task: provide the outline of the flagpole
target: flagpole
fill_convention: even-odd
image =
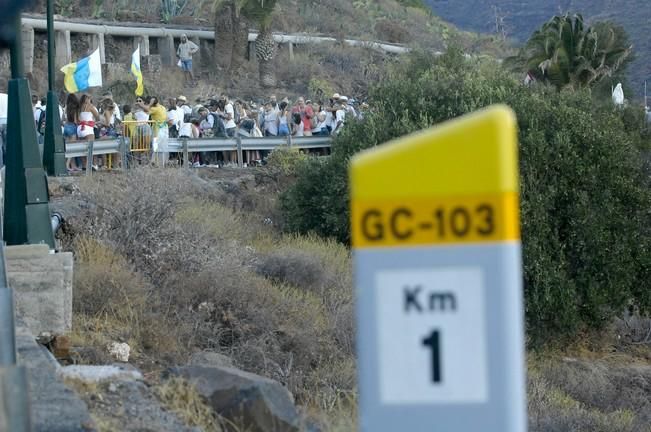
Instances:
[[[46,125],[44,141],[43,162],[44,167],[49,175],[54,176],[62,176],[67,174],[65,159],[65,148],[61,128],[61,120],[59,110],[59,102],[55,90],[55,60],[56,48],[54,38],[54,25],[53,21],[54,7],[53,0],[47,0],[47,34],[48,56],[48,87],[46,117]]]

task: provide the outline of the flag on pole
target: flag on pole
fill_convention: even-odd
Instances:
[[[135,96],[141,96],[144,92],[143,78],[140,66],[140,46],[139,46],[132,55],[131,72],[136,78],[137,82],[137,86],[135,92]]]
[[[100,54],[99,48],[89,56],[74,63],[71,63],[62,67],[61,70],[65,75],[64,84],[68,92],[73,93],[85,90],[91,87],[102,87],[102,78]]]

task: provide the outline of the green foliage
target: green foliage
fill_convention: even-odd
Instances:
[[[287,146],[280,146],[273,150],[268,157],[267,160],[268,167],[273,171],[277,171],[281,174],[287,176],[295,175],[302,164],[307,160],[307,156],[296,148],[292,148]]]
[[[568,87],[575,89],[589,87],[625,68],[626,64],[632,60],[632,49],[627,34],[621,27],[608,23],[596,23],[592,28],[585,28],[582,16],[565,14],[561,16],[555,16],[532,35],[516,58],[510,59],[515,67],[531,74],[539,80],[553,84],[560,89]]]
[[[333,144],[333,153],[328,160],[310,162],[300,173],[298,183],[284,194],[282,201],[289,228],[299,232],[311,232],[349,242],[347,165],[351,156],[361,150],[496,103],[506,103],[516,111],[520,130],[521,205],[527,323],[531,340],[536,343],[554,335],[574,335],[581,329],[601,326],[630,304],[649,309],[651,298],[647,282],[651,272],[651,222],[648,211],[651,201],[648,176],[644,174],[635,142],[636,128],[626,124],[620,112],[595,106],[589,92],[559,92],[547,86],[525,87],[493,62],[470,61],[454,50],[438,60],[419,53],[400,66],[372,92],[373,111],[364,122],[350,122]]]

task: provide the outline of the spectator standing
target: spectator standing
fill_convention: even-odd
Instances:
[[[292,114],[298,113],[301,117],[303,124],[303,132],[305,136],[311,136],[311,132],[312,128],[311,120],[314,116],[314,112],[312,108],[308,105],[306,105],[304,97],[299,97],[296,104],[292,110]]]
[[[278,135],[283,136],[289,136],[291,132],[290,130],[291,122],[291,114],[287,102],[281,102],[279,106],[278,134]]]
[[[263,122],[264,136],[277,136],[279,131],[279,112],[274,108],[272,100],[264,105],[263,118]]]
[[[304,131],[304,126],[305,124],[302,119],[300,113],[296,112],[292,114],[292,135],[296,137],[301,137],[305,136]]]
[[[185,116],[191,117],[193,113],[193,112],[192,108],[188,105],[186,96],[181,95],[176,98],[176,104],[177,108],[181,108],[183,112],[184,116],[184,122],[185,120]]]
[[[222,96],[221,100],[224,104],[223,113],[223,118],[225,130],[228,137],[234,137],[235,135],[237,125],[236,124],[234,107],[230,100],[226,96]]]
[[[65,111],[65,120],[63,128],[63,137],[65,142],[73,141],[77,139],[77,126],[79,122],[80,107],[79,100],[76,95],[71,93],[67,97]],[[68,171],[76,172],[81,170],[80,163],[80,158],[69,158],[67,161],[67,167]]]
[[[80,101],[79,123],[77,129],[77,135],[80,140],[93,141],[95,138],[95,134],[94,130],[95,126],[95,122],[99,119],[99,113],[97,109],[93,104],[92,98],[87,94],[82,94]],[[98,168],[95,158],[92,165],[94,170],[98,170]]]
[[[193,71],[192,56],[200,49],[196,44],[189,40],[188,41],[187,35],[183,34],[181,37],[181,42],[177,49],[177,55],[180,59],[181,67],[184,72],[186,84],[194,84],[194,79]]]
[[[145,112],[149,113],[150,118],[153,123],[154,153],[152,160],[153,162],[160,163],[164,167],[167,161],[167,142],[168,138],[167,115],[167,110],[159,102],[157,97],[150,97],[148,103],[140,102],[138,104],[143,110]]]
[[[112,121],[111,119],[112,124],[117,124],[117,122],[121,122],[122,118],[119,105],[118,104],[114,102],[113,96],[111,91],[106,91],[103,96],[104,101],[105,100],[110,100],[113,105],[113,116]]]

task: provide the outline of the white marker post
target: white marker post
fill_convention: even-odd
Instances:
[[[433,432],[522,432],[526,430],[525,376],[516,124],[512,110],[499,105],[360,154],[353,161],[351,167],[351,214],[357,298],[361,430],[367,432]]]

